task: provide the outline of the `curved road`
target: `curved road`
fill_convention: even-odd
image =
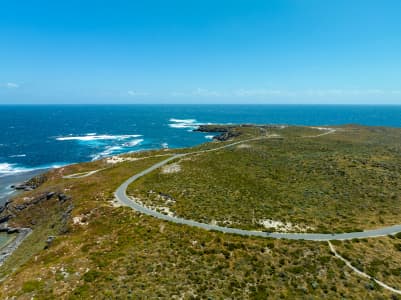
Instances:
[[[225,233],[236,234],[246,236],[250,236],[272,238],[298,240],[322,241],[339,240],[343,240],[359,238],[364,238],[377,237],[395,234],[401,232],[401,225],[397,225],[371,230],[361,232],[339,233],[328,234],[318,233],[273,233],[258,231],[252,231],[226,227],[208,224],[166,215],[150,209],[134,201],[126,195],[126,190],[130,184],[140,178],[161,167],[171,161],[188,155],[213,151],[218,150],[249,141],[261,139],[262,138],[256,138],[254,139],[244,140],[213,149],[182,154],[177,154],[170,157],[131,177],[122,184],[115,192],[116,199],[122,204],[147,215],[171,222],[200,228],[207,230],[213,230]]]

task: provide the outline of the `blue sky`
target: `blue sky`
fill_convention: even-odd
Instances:
[[[0,103],[282,103],[401,104],[401,0],[348,0],[324,1],[320,0],[204,1],[101,1],[33,1],[2,1],[0,12]]]

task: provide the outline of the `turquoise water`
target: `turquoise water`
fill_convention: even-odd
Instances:
[[[6,243],[7,245],[7,242],[14,236],[5,233],[1,233],[0,231],[0,250]]]

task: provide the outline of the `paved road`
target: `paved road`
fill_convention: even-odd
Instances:
[[[225,233],[236,234],[247,236],[265,237],[281,239],[302,240],[320,241],[343,240],[358,238],[380,237],[401,232],[401,225],[391,226],[373,230],[369,230],[361,232],[327,234],[319,233],[272,233],[257,231],[251,231],[214,225],[208,224],[166,215],[145,207],[129,198],[126,193],[127,188],[131,183],[157,169],[171,161],[184,156],[205,152],[215,151],[253,140],[257,140],[262,138],[258,138],[237,142],[214,149],[181,154],[177,154],[170,157],[131,177],[122,184],[115,192],[116,199],[122,204],[143,213],[160,219],[179,224],[187,225],[207,230],[213,230]]]

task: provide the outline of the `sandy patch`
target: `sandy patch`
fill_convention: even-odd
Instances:
[[[106,159],[106,163],[111,164],[115,164],[124,162],[129,161],[136,161],[140,159],[138,158],[125,157],[117,156],[113,156]]]
[[[212,225],[217,226],[218,225],[218,221],[213,219],[214,220],[211,220],[209,224]]]
[[[237,146],[237,149],[245,149],[252,148],[252,146],[248,144],[241,144]]]
[[[165,206],[147,205],[139,198],[131,196],[130,198],[135,202],[146,208],[150,209],[171,217],[176,217],[175,213],[172,211],[171,211],[169,207]]]
[[[303,227],[289,222],[286,223],[278,220],[267,219],[263,219],[258,221],[258,223],[268,229],[274,229],[275,231],[282,232],[305,232],[309,229],[314,229],[311,227],[307,226]]]
[[[165,215],[167,215],[171,217],[175,217],[175,213],[171,211],[169,207],[168,207],[156,206],[158,207],[154,207],[154,211],[155,210]]]
[[[327,127],[311,127],[311,128],[323,131],[328,131],[335,130],[335,129]]]
[[[116,207],[120,207],[123,205],[116,199],[111,200],[110,202],[112,206],[118,208]]]
[[[229,219],[219,220],[212,219],[208,224],[213,225],[227,227],[229,227],[235,224],[240,224],[237,222],[233,221]]]
[[[68,179],[76,179],[81,178],[88,177],[100,171],[105,170],[103,169],[105,168],[101,169],[90,171],[78,173],[68,175],[64,176],[63,177],[63,178]]]
[[[85,215],[81,215],[79,216],[73,217],[73,224],[75,225],[79,225],[84,226],[88,225],[88,221],[86,216]]]
[[[127,157],[119,156],[117,155],[106,158],[106,163],[111,164],[115,164],[130,161],[136,161],[145,159],[149,158],[160,157],[168,156],[171,154],[159,154],[161,155],[157,155],[142,157]],[[168,150],[167,148],[166,150]]]
[[[177,163],[173,163],[162,167],[161,172],[162,174],[166,174],[177,173],[181,171],[181,166]]]
[[[314,138],[326,135],[331,134],[336,132],[336,129],[332,128],[318,127],[312,127],[310,128],[316,129],[320,131],[323,131],[323,133],[315,135],[309,136],[304,136],[304,138]]]

